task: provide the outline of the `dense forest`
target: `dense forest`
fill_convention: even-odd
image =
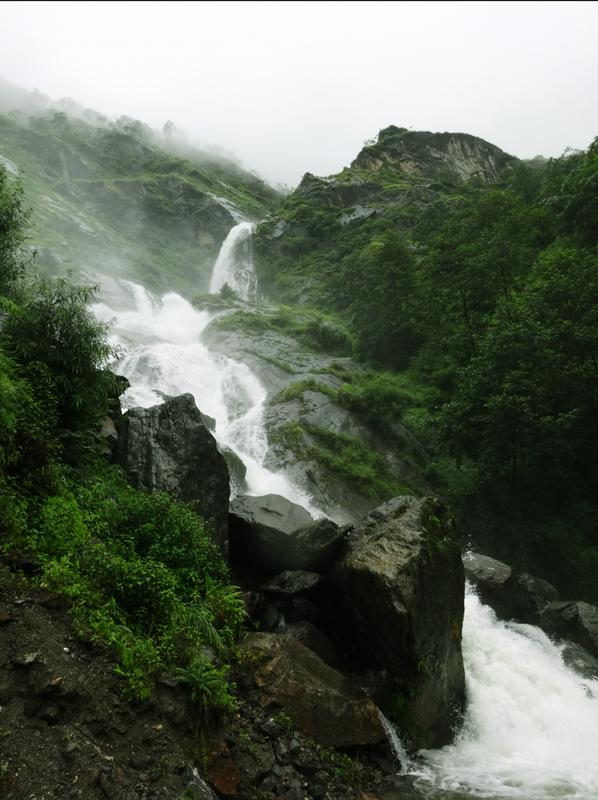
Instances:
[[[329,314],[329,329],[350,330],[354,352],[377,372],[365,384],[347,383],[344,396],[359,410],[390,431],[393,420],[404,420],[428,447],[427,477],[448,500],[466,536],[478,547],[551,578],[566,591],[596,601],[595,575],[598,564],[598,463],[596,454],[598,401],[598,140],[585,152],[571,152],[557,159],[520,162],[502,154],[494,173],[459,181],[445,168],[425,180],[407,175],[392,159],[394,147],[425,147],[427,136],[392,127],[381,132],[377,142],[368,144],[349,169],[328,180],[306,176],[299,188],[286,199],[277,215],[262,224],[257,233],[258,273],[266,293],[285,302],[315,306]]]

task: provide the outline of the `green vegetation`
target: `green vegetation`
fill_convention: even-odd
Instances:
[[[388,435],[398,419],[415,431],[433,454],[426,471],[477,546],[555,581],[564,592],[596,601],[598,462],[595,449],[598,413],[598,139],[587,151],[529,165],[502,159],[502,181],[491,186],[475,180],[458,185],[449,179],[426,184],[399,171],[387,156],[407,133],[389,128],[381,145],[369,145],[352,166],[331,179],[308,178],[282,204],[279,214],[259,227],[255,248],[261,285],[273,298],[308,302],[340,317],[354,336],[354,353],[381,374],[368,370],[348,378],[333,398]],[[383,153],[384,165],[369,169],[367,157]],[[370,206],[367,214],[350,216],[360,203]],[[285,390],[281,400],[302,389],[298,386]]]
[[[328,473],[354,485],[356,490],[381,502],[401,494],[413,494],[413,490],[407,486],[398,484],[391,476],[383,456],[363,444],[359,439],[341,434],[337,434],[316,426],[293,422],[285,424],[272,438],[273,444],[279,444],[294,453],[298,460],[306,461],[313,460],[323,465]]]
[[[323,464],[328,470],[353,483],[357,489],[381,502],[397,495],[414,493],[409,487],[397,484],[390,476],[383,457],[355,438],[335,433],[310,425],[306,430],[317,443],[307,449],[307,455]]]
[[[230,710],[234,703],[226,675],[244,613],[237,589],[229,585],[227,569],[203,521],[191,509],[160,493],[151,494],[132,489],[119,469],[109,465],[99,431],[100,423],[119,395],[119,380],[103,367],[111,351],[104,337],[104,330],[86,309],[93,290],[60,279],[46,282],[28,276],[22,250],[24,215],[20,188],[0,169],[0,252],[4,269],[0,310],[0,554],[14,558],[27,555],[40,563],[40,584],[70,599],[74,623],[79,634],[113,650],[126,692],[143,699],[149,696],[154,675],[167,670],[188,684],[204,719],[215,710]]]
[[[317,352],[323,352],[339,355],[350,355],[353,348],[353,340],[347,325],[336,316],[312,308],[298,308],[281,305],[260,307],[257,312],[240,310],[231,314],[225,315],[216,320],[212,325],[219,330],[237,330],[255,333],[271,330],[292,336],[307,348]]]

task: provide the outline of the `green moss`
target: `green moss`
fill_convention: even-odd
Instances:
[[[335,433],[313,426],[306,426],[307,433],[315,440],[316,444],[306,447],[304,452],[306,457],[315,459],[322,464],[332,473],[354,484],[359,491],[381,502],[397,495],[414,493],[410,487],[396,483],[389,474],[382,456],[368,448],[355,438]]]
[[[218,330],[236,330],[251,333],[258,333],[270,330],[294,337],[301,344],[310,350],[340,355],[348,355],[352,352],[353,344],[352,338],[347,327],[336,317],[311,308],[299,308],[280,305],[260,307],[255,313],[241,310],[223,316],[215,320],[211,325]]]

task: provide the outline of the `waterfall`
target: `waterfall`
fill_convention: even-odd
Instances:
[[[246,301],[255,299],[256,289],[256,281],[253,267],[252,236],[254,226],[252,222],[243,221],[234,226],[230,231],[222,245],[212,273],[209,291],[213,294],[218,293],[226,283],[232,289],[233,289],[239,298]]]
[[[596,800],[598,792],[598,680],[582,679],[564,664],[560,648],[535,626],[499,622],[492,610],[482,604],[472,589],[467,587],[463,645],[466,676],[467,706],[463,727],[453,744],[438,751],[423,751],[424,765],[418,781],[425,796],[444,798],[446,792],[469,796],[515,800]]]
[[[444,800],[469,797],[490,800],[597,800],[598,790],[598,680],[582,679],[564,664],[560,648],[535,627],[498,621],[492,610],[482,604],[470,586],[466,594],[463,645],[466,679],[467,707],[462,728],[452,744],[438,751],[423,751],[410,761],[395,729],[382,713],[380,718],[403,776],[407,771],[415,791],[423,797]],[[130,379],[130,387],[122,398],[125,409],[139,405],[146,407],[163,402],[164,396],[191,392],[200,410],[216,420],[215,436],[220,446],[230,447],[247,466],[248,494],[276,493],[304,506],[313,514],[318,515],[309,498],[280,473],[273,473],[264,467],[267,439],[264,427],[265,388],[248,366],[209,350],[199,338],[214,314],[197,310],[175,292],[158,299],[137,283],[121,282],[122,300],[116,308],[100,302],[92,307],[98,318],[111,324],[110,342],[123,350],[114,370]],[[252,224],[243,221],[230,231],[214,267],[210,291],[215,291],[226,282],[242,296],[250,296],[253,272],[250,257]],[[238,274],[246,282],[233,285]]]
[[[214,315],[206,311],[198,311],[182,297],[170,292],[160,299],[153,297],[140,285],[125,280],[122,284],[123,296],[120,310],[99,302],[91,306],[97,318],[110,324],[109,341],[120,349],[122,356],[112,368],[129,380],[130,386],[121,398],[124,409],[137,406],[148,407],[163,402],[164,397],[188,392],[192,394],[199,409],[216,420],[215,437],[220,446],[229,448],[238,455],[246,466],[247,493],[258,496],[270,493],[278,494],[305,507],[312,515],[321,516],[321,512],[313,506],[308,495],[290,482],[283,473],[276,473],[263,467],[268,445],[263,422],[267,391],[247,365],[211,351],[200,340],[200,335]]]
[[[379,708],[378,714],[390,745],[394,760],[399,766],[399,773],[406,773],[410,765],[410,760],[398,734],[397,730]]]

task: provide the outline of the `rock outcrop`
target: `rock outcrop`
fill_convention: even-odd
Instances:
[[[152,491],[165,491],[176,498],[193,504],[199,513],[210,524],[216,542],[226,555],[228,547],[228,525],[229,475],[225,459],[218,450],[215,439],[202,421],[202,416],[190,394],[167,399],[163,404],[147,408],[133,408],[124,414],[119,424],[119,436],[116,457],[135,487]]]
[[[310,736],[321,746],[346,748],[373,745],[384,741],[385,733],[378,715],[377,707],[371,699],[353,688],[348,679],[327,665],[313,652],[302,645],[299,641],[271,634],[260,633],[249,636],[242,649],[242,655],[246,662],[254,665],[254,681],[260,689],[263,704],[282,708],[301,732]]]
[[[392,125],[380,131],[376,142],[363,148],[351,166],[374,174],[385,167],[401,172],[407,177],[425,179],[457,184],[474,178],[486,184],[495,184],[507,175],[517,160],[483,139],[465,133],[438,133],[410,130]]]
[[[247,559],[267,575],[274,575],[290,568],[286,556],[290,535],[309,524],[313,521],[311,515],[302,507],[287,500],[280,496],[271,494],[260,497],[239,496],[230,503],[230,528],[233,556],[237,561]]]
[[[507,564],[478,553],[468,552],[463,558],[466,577],[474,584],[481,600],[492,608],[500,618],[536,625],[551,637],[564,641],[563,660],[582,676],[592,678],[598,675],[598,607],[582,601],[562,601],[558,599],[558,591],[551,583],[528,573],[518,573]]]
[[[499,617],[532,624],[538,624],[540,611],[549,603],[558,600],[558,591],[552,584],[528,573],[518,573],[505,563],[475,552],[468,552],[462,557],[466,576],[475,586],[482,602],[492,607]]]
[[[463,615],[464,577],[458,542],[444,508],[434,498],[397,497],[368,514],[351,532],[345,552],[332,571],[331,601],[337,638],[361,665],[387,671],[397,682],[404,713],[399,721],[401,731],[408,735],[414,748],[442,746],[450,740],[463,703],[464,689],[464,673],[461,649],[461,630]]]
[[[598,607],[583,601],[556,601],[546,604],[540,613],[538,622],[545,632],[578,644],[587,650],[593,657],[598,658]]]

